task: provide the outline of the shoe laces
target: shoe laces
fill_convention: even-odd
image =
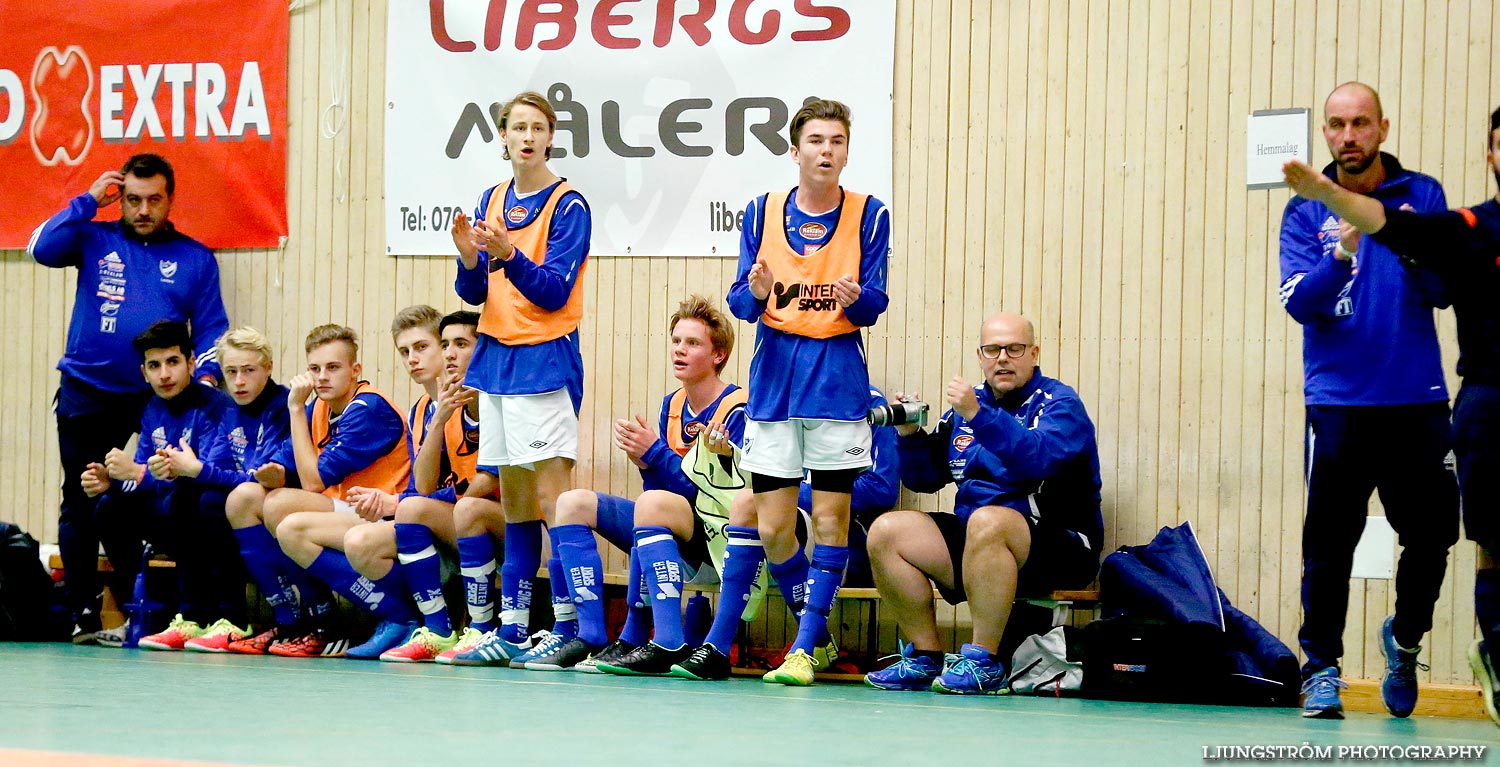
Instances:
[[[893,672],[900,677],[904,678],[915,677],[931,677],[930,670],[921,663],[919,658],[907,656],[899,656],[897,662],[886,668],[885,672]]]
[[[810,669],[815,665],[811,656],[804,652],[798,651],[787,656],[783,663],[783,669],[794,664],[798,666],[804,666]]]
[[[535,657],[552,652],[567,641],[562,635],[554,632],[544,632],[532,635],[533,643],[532,651]]]
[[[971,676],[978,678],[984,675],[989,669],[989,664],[984,664],[977,660],[960,654],[945,653],[945,672],[960,676]]]
[[[1417,671],[1430,671],[1430,666],[1417,660],[1417,655],[1414,653],[1406,657],[1399,657],[1389,670],[1389,674],[1398,681],[1415,683]],[[1401,656],[1407,656],[1402,651]]]
[[[965,675],[974,670],[977,665],[975,661],[960,654],[949,653],[945,653],[944,658],[944,663],[945,671],[958,675]]]
[[[166,631],[170,632],[174,630],[187,631],[199,630],[199,626],[194,622],[186,620],[181,613],[177,613],[170,623]]]
[[[464,651],[478,645],[483,639],[485,634],[471,627],[465,627],[458,640],[455,646],[460,648],[460,652]]]
[[[234,633],[243,633],[238,627],[227,619],[221,618],[207,628],[202,635],[206,638],[227,635]]]
[[[1304,681],[1301,688],[1301,692],[1308,695],[1327,694],[1342,689],[1348,689],[1349,685],[1337,676],[1313,676]],[[1328,691],[1329,686],[1333,689]]]
[[[406,644],[408,645],[419,643],[425,648],[431,650],[436,649],[438,636],[424,626],[420,626],[414,631]]]

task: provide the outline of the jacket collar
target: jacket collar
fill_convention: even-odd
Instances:
[[[1381,151],[1379,155],[1386,172],[1386,176],[1383,182],[1369,196],[1379,199],[1389,197],[1407,185],[1410,181],[1414,174],[1403,167],[1394,155]],[[1337,162],[1330,162],[1323,170],[1323,174],[1337,183]]]
[[[998,407],[1009,412],[1014,412],[1018,409],[1039,389],[1044,378],[1040,364],[1034,370],[1030,379],[1021,387],[1008,393],[1002,397],[997,397],[987,382],[981,386],[981,401],[988,405]]]

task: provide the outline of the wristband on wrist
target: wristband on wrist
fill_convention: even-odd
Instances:
[[[1344,248],[1341,241],[1337,241],[1335,250],[1339,256],[1345,259],[1353,259],[1356,255],[1357,251],[1351,251]]]

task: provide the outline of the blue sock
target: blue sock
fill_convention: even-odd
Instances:
[[[602,586],[600,579],[603,567],[593,531],[584,524],[554,526],[550,532],[557,545],[558,554],[577,612],[577,635],[592,647],[599,647],[607,643]]]
[[[1486,649],[1492,658],[1500,657],[1500,569],[1481,569],[1476,572],[1474,603],[1475,613],[1482,637],[1486,644]]]
[[[418,615],[414,607],[401,597],[399,585],[399,574],[395,571],[377,581],[372,581],[356,572],[343,553],[333,549],[324,548],[307,570],[311,574],[345,596],[356,605],[363,607],[384,620],[399,622],[416,622]]]
[[[387,620],[411,624],[419,624],[423,622],[423,616],[411,596],[411,589],[401,568],[395,566],[384,576],[370,582],[375,590],[386,594],[388,598],[383,601],[382,609],[374,612]]]
[[[807,584],[809,576],[809,561],[800,547],[793,556],[783,563],[769,563],[770,574],[777,585],[789,610],[795,615],[799,615],[805,605],[807,596]]]
[[[521,523],[507,523],[504,545],[504,562],[501,568],[501,637],[507,641],[518,644],[525,642],[529,634],[529,615],[532,602],[533,581],[541,564],[541,544],[543,523],[539,520]]]
[[[240,553],[248,571],[267,601],[272,606],[275,622],[282,626],[290,626],[296,623],[298,616],[298,598],[285,574],[286,570],[283,565],[287,561],[277,542],[268,529],[261,525],[255,525],[250,527],[232,530],[240,546]]]
[[[800,649],[810,654],[815,647],[827,640],[827,621],[849,560],[848,546],[832,546],[817,544],[813,553],[806,606],[800,619],[798,632],[791,650]]]
[[[652,622],[649,596],[643,573],[641,569],[638,551],[633,545],[630,552],[626,587],[627,591],[626,596],[628,605],[626,621],[619,635],[620,640],[635,646],[640,646],[649,641]]]
[[[578,636],[577,608],[570,597],[570,586],[566,572],[556,551],[557,546],[555,537],[553,537],[553,555],[547,563],[554,618],[553,632],[569,639]]]
[[[721,579],[720,598],[713,622],[705,642],[727,656],[731,648],[754,582],[765,560],[764,549],[757,529],[752,527],[727,526],[726,530],[727,542],[723,573]]]
[[[480,632],[489,632],[496,628],[492,590],[493,574],[496,568],[493,540],[487,533],[474,536],[460,537],[457,542],[461,575],[465,588],[465,599],[471,627]]]
[[[441,636],[452,634],[452,627],[442,587],[441,561],[435,546],[435,539],[430,529],[424,525],[408,523],[395,523],[399,568],[407,582],[411,595],[424,617],[424,625],[428,630]]]
[[[337,615],[337,604],[332,591],[329,586],[312,575],[290,558],[286,558],[284,573],[288,587],[296,592],[301,607],[302,617],[306,618],[314,625],[322,625],[329,619]]]
[[[658,526],[635,527],[635,538],[643,573],[648,584],[655,630],[653,641],[664,649],[677,649],[684,645],[681,598],[683,581],[678,546],[670,528]]]

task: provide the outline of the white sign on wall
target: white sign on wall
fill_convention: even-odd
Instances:
[[[1253,112],[1247,119],[1246,180],[1248,189],[1266,189],[1284,186],[1282,164],[1294,159],[1310,162],[1311,152],[1311,111],[1306,108],[1266,110]]]
[[[1396,533],[1385,516],[1369,515],[1354,554],[1351,577],[1370,579],[1394,579],[1396,552]]]
[[[851,106],[850,160],[842,178],[845,187],[890,201],[892,186],[892,100],[895,0],[583,0],[559,2],[532,0],[388,0],[385,140],[386,252],[393,255],[455,255],[448,228],[457,210],[472,214],[481,191],[511,176],[497,129],[499,106],[520,91],[535,90],[547,97],[559,113],[551,166],[587,198],[593,215],[593,255],[735,256],[738,252],[740,214],[754,195],[795,185],[798,170],[790,158],[788,128],[791,117],[808,97],[837,99]]]

